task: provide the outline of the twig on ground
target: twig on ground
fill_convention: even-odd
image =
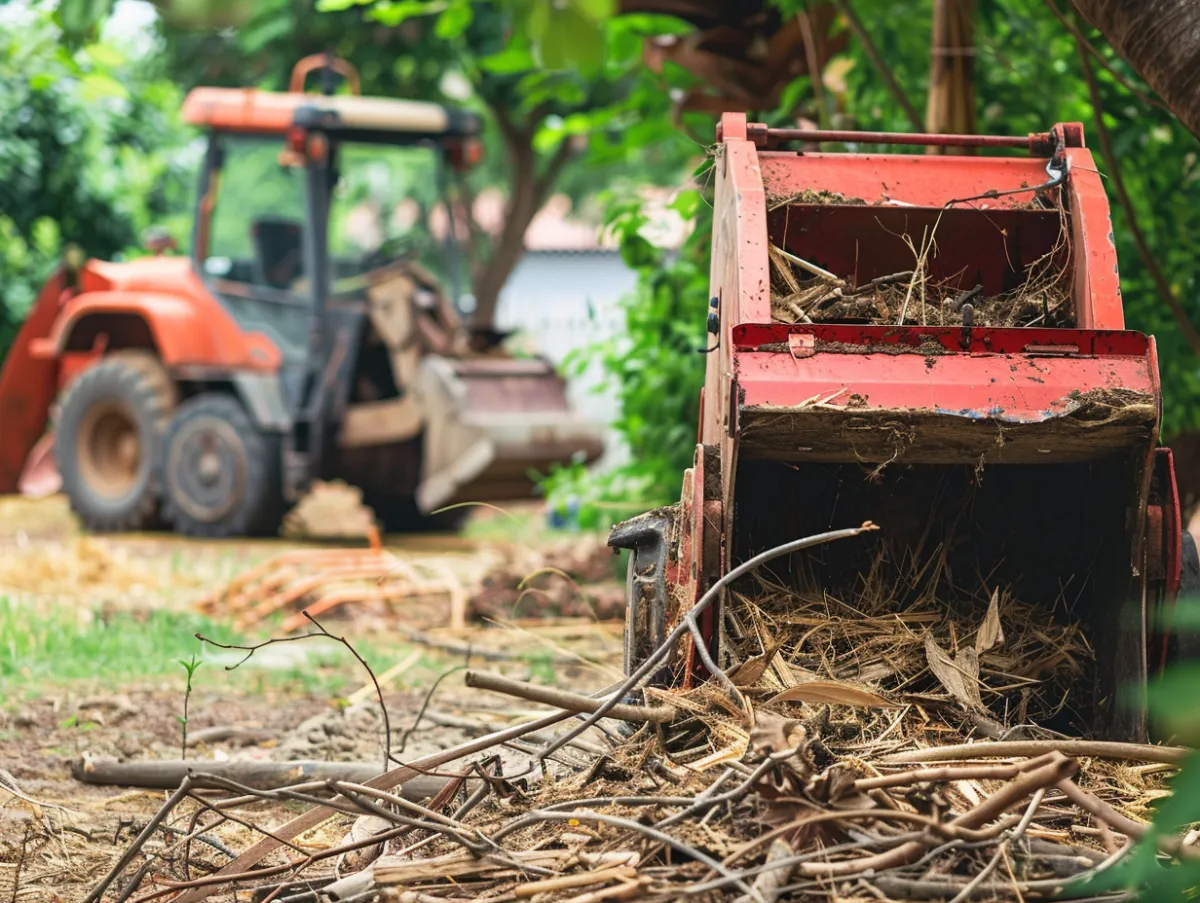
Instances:
[[[578,664],[578,657],[551,653],[534,656],[527,652],[513,652],[475,647],[469,644],[433,638],[422,631],[400,627],[400,631],[409,642],[453,655],[479,659],[485,661],[527,661],[533,658],[553,664]]]
[[[1065,755],[1089,758],[1104,758],[1161,763],[1177,765],[1192,751],[1188,748],[1105,741],[1053,739],[1022,741],[995,741],[932,747],[895,753],[881,758],[880,764],[914,764],[926,762],[961,761],[989,758],[1010,758],[1042,755],[1051,752],[1059,752]]]
[[[246,662],[260,649],[278,643],[298,641],[318,637],[330,639],[343,645],[361,665],[367,673],[375,689],[384,726],[384,757],[381,771],[386,772],[392,761],[390,717],[383,696],[382,689],[372,668],[356,649],[345,637],[332,634],[314,617],[304,610],[301,614],[316,628],[318,632],[288,637],[275,637],[253,645],[226,644],[215,641],[198,633],[194,635],[203,642],[221,649],[245,651],[246,655],[235,664],[226,666],[225,670],[230,671],[234,670]]]
[[[413,721],[412,725],[405,730],[400,738],[399,753],[403,754],[410,736],[416,731],[435,693],[446,678],[453,674],[466,669],[470,663],[470,649],[468,645],[467,660],[465,664],[453,667],[445,671],[438,676],[425,694],[421,705]],[[392,757],[390,761],[399,761]]]
[[[27,822],[23,832],[20,851],[14,870],[12,890],[10,899],[10,903],[16,903],[20,886],[22,873],[28,853],[28,844],[30,835],[32,831],[32,823]]]
[[[506,824],[492,836],[497,843],[506,836],[530,825],[545,821],[565,821],[582,823],[591,820],[634,831],[670,847],[680,853],[706,865],[725,878],[754,900],[763,903],[762,897],[742,879],[730,871],[720,862],[681,840],[649,826],[627,819],[588,810],[555,811],[545,810],[533,810],[527,814]]]
[[[536,720],[523,723],[458,745],[392,770],[365,783],[380,789],[390,789],[423,773],[505,742],[553,725],[570,717],[572,713],[556,712]],[[258,842],[212,877],[223,879],[214,883],[223,883],[229,880],[226,876],[240,873],[250,869],[279,846],[279,841],[267,838]],[[324,822],[335,811],[328,804],[315,808],[293,819],[276,829],[275,833],[280,837],[292,839]],[[207,898],[211,893],[206,885],[184,891],[173,903],[196,903]],[[256,870],[249,873],[262,877],[261,872]]]
[[[554,687],[540,686],[508,678],[489,672],[467,671],[465,678],[466,685],[471,688],[491,691],[546,704],[577,713],[594,713],[604,701]],[[676,710],[669,707],[654,707],[625,704],[619,704],[609,708],[608,717],[629,722],[667,724],[676,718]]]
[[[179,786],[147,824],[109,872],[85,899],[83,903],[97,903],[111,885],[129,865],[153,834],[179,802],[189,794],[192,785],[190,776],[185,776]]]

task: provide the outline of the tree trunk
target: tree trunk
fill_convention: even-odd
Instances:
[[[931,52],[931,74],[926,114],[926,131],[938,134],[972,134],[975,130],[975,99],[973,79],[974,55],[972,24],[975,0],[935,0]],[[969,153],[965,148],[929,147],[929,153]]]
[[[495,239],[491,252],[480,268],[474,280],[476,306],[471,318],[473,326],[483,329],[493,329],[501,290],[523,255],[525,233],[544,198],[535,197],[536,189],[533,171],[534,152],[530,146],[514,146],[510,141],[509,148],[513,169],[501,232]]]
[[[1142,77],[1192,133],[1200,137],[1200,4],[1193,0],[1071,0],[1084,17],[1102,32],[1112,46]]]
[[[509,197],[500,234],[495,241],[490,254],[473,275],[476,306],[471,318],[472,326],[482,329],[493,329],[501,291],[525,252],[525,234],[532,220],[546,200],[571,153],[570,140],[566,139],[544,164],[541,173],[537,172],[537,154],[532,145],[535,127],[515,128],[505,117],[497,116],[505,140],[511,162]]]

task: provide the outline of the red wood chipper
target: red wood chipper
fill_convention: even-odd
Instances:
[[[718,125],[707,369],[693,466],[683,473],[681,503],[617,525],[609,544],[630,550],[626,670],[636,670],[713,582],[759,552],[803,536],[874,521],[879,531],[795,554],[771,565],[777,581],[805,572],[825,590],[850,592],[879,566],[924,570],[923,586],[948,596],[968,582],[1001,588],[1045,609],[1047,619],[1072,618],[1082,624],[1095,655],[1094,686],[1073,688],[1095,734],[1137,739],[1148,732],[1140,706],[1122,704],[1124,686],[1140,687],[1172,658],[1196,655],[1196,637],[1163,629],[1161,616],[1197,581],[1196,545],[1182,529],[1170,450],[1158,445],[1161,397],[1154,338],[1125,329],[1113,231],[1105,192],[1079,123],[1024,137],[911,135],[772,129],[727,113]],[[699,619],[713,661],[728,662],[731,630],[725,595]],[[970,148],[971,156],[819,152],[832,142]],[[679,685],[704,678],[696,649],[683,648],[666,660],[654,679]]]

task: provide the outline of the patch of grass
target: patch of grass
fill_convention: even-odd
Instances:
[[[37,696],[44,686],[79,680],[101,679],[110,684],[171,673],[178,668],[178,659],[203,653],[202,644],[193,636],[198,631],[223,641],[236,641],[236,635],[229,627],[193,613],[158,609],[108,614],[62,606],[46,608],[24,604],[7,597],[0,597],[0,697]]]
[[[231,673],[224,666],[241,658],[241,653],[219,650],[194,638],[197,632],[220,643],[248,644],[279,633],[274,623],[264,625],[263,634],[249,638],[238,634],[228,624],[186,611],[156,609],[112,614],[66,606],[37,606],[0,595],[0,700],[18,703],[72,683],[98,682],[115,690],[127,683],[165,677],[178,684],[182,695],[185,683],[179,675],[180,661],[208,661],[210,666],[193,673],[193,688],[255,692],[280,688],[307,695],[334,696],[355,690],[369,680],[365,672],[346,650],[330,640],[318,638],[290,645],[298,655],[289,660],[269,657],[264,650]],[[407,653],[407,647],[393,648],[350,636],[351,642],[378,673]]]

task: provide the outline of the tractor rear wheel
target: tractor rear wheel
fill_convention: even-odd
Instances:
[[[277,531],[283,509],[280,476],[280,437],[260,432],[236,397],[221,393],[203,393],[183,402],[171,422],[165,441],[163,515],[178,533],[207,538],[222,538],[270,533]]]
[[[164,434],[178,398],[177,388],[157,358],[148,352],[120,351],[106,357],[71,382],[61,400],[55,430],[54,458],[72,508],[86,528],[96,532],[145,529],[156,524],[161,484],[159,464]]]

